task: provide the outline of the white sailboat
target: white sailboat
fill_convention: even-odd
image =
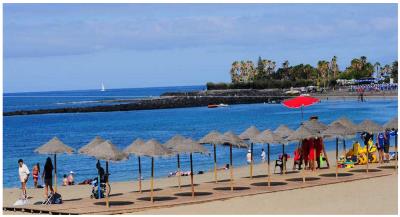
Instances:
[[[101,87],[101,91],[105,91],[106,90],[103,82],[102,81]]]

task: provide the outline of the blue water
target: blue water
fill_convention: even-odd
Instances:
[[[156,138],[163,143],[176,134],[199,139],[211,130],[217,130],[221,132],[231,130],[238,134],[253,124],[261,130],[268,129],[274,129],[280,124],[287,124],[290,128],[295,129],[301,120],[301,114],[299,110],[289,109],[279,104],[252,104],[248,105],[233,105],[226,108],[209,109],[204,107],[173,109],[98,113],[56,114],[4,117],[3,175],[4,187],[19,187],[17,160],[22,157],[30,169],[38,161],[42,167],[47,156],[33,153],[34,149],[56,136],[75,149],[79,149],[97,135],[110,140],[122,149],[139,137],[145,139]],[[357,123],[367,118],[382,124],[397,115],[397,99],[386,99],[367,100],[363,103],[352,100],[325,100],[320,103],[304,109],[304,118],[317,115],[323,123],[328,123],[340,117],[345,116]],[[15,110],[30,108],[44,108],[53,107],[55,103],[68,100],[65,96],[75,96],[74,101],[88,101],[88,97],[80,97],[76,94],[84,94],[100,100],[99,91],[72,91],[44,93],[23,93],[24,97],[11,97],[10,94],[4,98],[4,109]],[[76,174],[77,182],[96,176],[95,159],[80,155],[57,155],[58,178],[72,169]],[[110,164],[111,181],[137,180],[137,160],[134,156],[128,160]],[[172,88],[158,88],[136,89],[112,90],[103,92],[117,98],[122,95],[141,96],[155,96],[165,91],[177,90],[182,88],[170,87]],[[155,173],[157,177],[167,176],[169,172],[176,170],[176,157],[155,159]],[[194,171],[209,170],[213,168],[212,155],[206,155],[194,154]],[[219,167],[229,162],[229,147],[217,147],[217,154]],[[246,149],[234,149],[233,153],[235,166],[246,165]],[[150,177],[150,164],[149,159],[143,158],[142,166],[145,180]],[[260,162],[261,145],[254,145],[255,162]],[[274,160],[281,151],[281,146],[272,146],[271,153]],[[188,156],[181,156],[183,170],[189,170]],[[327,150],[334,150],[334,144],[329,140],[326,144]],[[287,153],[294,153],[295,144],[286,147]],[[204,87],[185,87],[184,90],[200,89]],[[32,186],[31,178],[27,185]],[[207,145],[211,154],[212,147]]]

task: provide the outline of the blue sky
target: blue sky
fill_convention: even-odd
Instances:
[[[109,88],[188,85],[204,84],[208,81],[225,82],[230,81],[229,72],[231,63],[235,60],[257,60],[258,56],[276,61],[280,65],[286,58],[291,65],[302,63],[316,64],[318,60],[329,60],[334,55],[338,56],[339,66],[343,69],[353,57],[366,56],[373,62],[390,63],[397,59],[397,4],[146,4],[4,4],[4,92],[92,89],[98,89],[102,81]]]

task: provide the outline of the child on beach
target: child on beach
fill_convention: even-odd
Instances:
[[[252,160],[251,157],[252,159],[252,155],[251,150],[248,150],[248,152],[246,156],[247,159],[247,163],[250,164]]]
[[[22,159],[20,159],[18,160],[19,168],[19,176],[21,184],[22,195],[22,199],[27,199],[26,183],[27,183],[30,173],[30,172],[28,168],[24,163]]]
[[[34,187],[37,188],[38,188],[38,180],[40,172],[40,167],[38,162],[33,168],[32,170],[32,174],[34,183]]]
[[[68,185],[68,181],[67,176],[65,173],[63,176],[63,184],[61,185],[66,186]]]

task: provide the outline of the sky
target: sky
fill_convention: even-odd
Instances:
[[[4,4],[3,23],[4,92],[19,92],[65,90],[100,89],[102,81],[107,89],[168,86],[202,85],[208,82],[230,82],[229,70],[232,62],[236,60],[252,60],[256,62],[259,56],[276,61],[279,67],[286,59],[291,65],[307,63],[315,66],[319,60],[330,60],[335,54],[338,58],[339,68],[344,69],[354,57],[367,56],[369,61],[384,64],[391,63],[398,58],[398,13],[396,4]]]

